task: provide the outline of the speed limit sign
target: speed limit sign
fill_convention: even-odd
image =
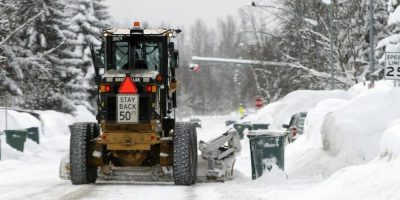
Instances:
[[[386,52],[385,55],[385,68],[384,75],[385,79],[398,80],[400,79],[400,52]]]

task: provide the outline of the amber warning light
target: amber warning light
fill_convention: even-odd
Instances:
[[[121,94],[135,94],[139,91],[138,90],[136,86],[131,77],[126,77],[121,84],[118,91]]]
[[[138,21],[134,21],[133,23],[133,27],[141,27],[141,23]]]

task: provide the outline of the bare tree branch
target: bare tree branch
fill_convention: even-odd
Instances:
[[[63,45],[64,45],[66,41],[64,39],[59,45],[42,53],[39,57],[39,59],[42,59],[43,57],[52,53]]]

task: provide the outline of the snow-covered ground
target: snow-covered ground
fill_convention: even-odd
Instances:
[[[341,199],[372,199],[400,199],[400,159],[400,98],[400,88],[392,88],[393,82],[378,82],[376,88],[369,90],[361,84],[353,87],[348,91],[296,91],[289,94],[280,101],[268,105],[257,113],[247,117],[243,121],[270,123],[272,129],[281,129],[281,125],[288,122],[292,114],[302,111],[308,112],[305,124],[304,133],[293,143],[286,146],[285,153],[285,169],[287,176],[279,171],[274,171],[254,181],[251,180],[250,152],[247,137],[242,142],[242,150],[236,161],[234,180],[223,183],[200,183],[193,186],[175,186],[169,183],[147,184],[112,182],[100,182],[94,185],[74,186],[68,181],[58,179],[59,160],[68,151],[69,135],[68,125],[76,121],[95,120],[82,109],[76,117],[52,111],[41,111],[41,121],[27,114],[9,111],[9,128],[26,128],[32,126],[42,126],[40,146],[27,140],[25,153],[17,152],[6,145],[2,136],[2,159],[0,163],[0,199],[125,199],[129,198],[140,199],[159,199],[163,198],[178,199],[265,199],[281,200],[292,199],[298,200],[305,199],[330,199],[334,200]],[[200,117],[203,128],[198,129],[198,140],[208,140],[226,131],[225,120],[237,118],[234,114],[229,116],[214,116]],[[4,111],[0,111],[0,122],[4,122]],[[0,123],[0,131],[4,129],[4,125]]]

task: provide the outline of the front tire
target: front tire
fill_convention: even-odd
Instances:
[[[90,143],[98,134],[98,125],[95,123],[76,123],[72,125],[71,131],[70,150],[71,183],[75,185],[94,183],[97,178],[97,167],[89,166],[88,159],[90,155],[89,149],[90,151]]]
[[[173,175],[174,181],[176,185],[191,185],[197,183],[197,136],[195,127],[189,123],[176,123],[174,131],[173,140]]]

